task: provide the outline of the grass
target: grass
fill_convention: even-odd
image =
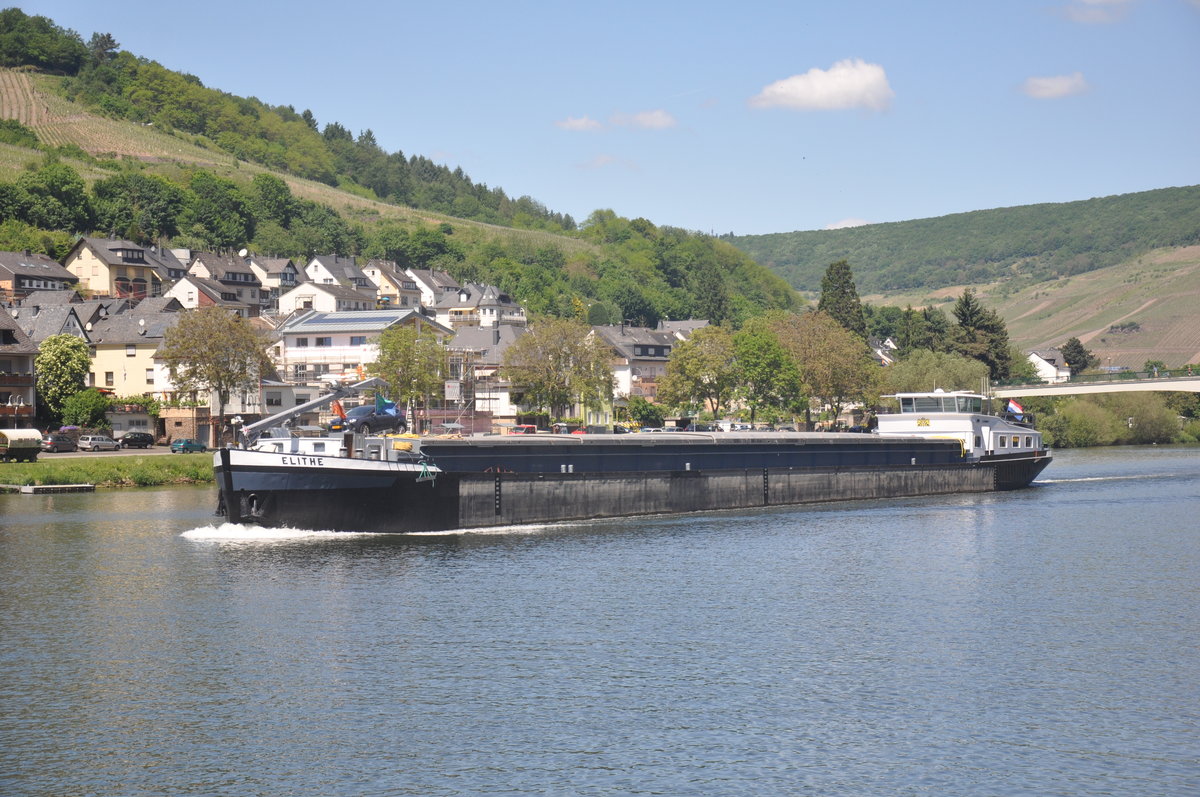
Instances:
[[[183,484],[213,483],[214,479],[211,453],[197,453],[165,456],[130,455],[63,459],[59,460],[44,456],[34,463],[0,463],[0,484],[30,485],[94,484],[98,487],[138,487]]]

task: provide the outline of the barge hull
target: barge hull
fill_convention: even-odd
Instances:
[[[323,489],[283,489],[234,468],[218,476],[222,507],[229,520],[268,526],[374,532],[409,532],[460,529],[628,516],[749,508],[847,500],[878,499],[989,491],[1027,486],[1050,461],[1048,456],[954,465],[917,465],[901,467],[813,468],[757,468],[617,473],[439,473],[435,480],[418,481],[410,474],[396,474],[385,484],[326,483]]]

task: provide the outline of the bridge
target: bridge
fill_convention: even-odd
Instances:
[[[993,395],[999,398],[1017,398],[1031,396],[1051,396],[1105,393],[1159,391],[1200,393],[1200,371],[1191,374],[1181,370],[1177,372],[1164,371],[1158,374],[1126,372],[1121,374],[1083,375],[1072,377],[1068,382],[997,386],[993,387]]]

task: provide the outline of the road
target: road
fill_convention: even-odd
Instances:
[[[101,451],[95,452],[85,451],[52,453],[43,451],[39,455],[39,460],[51,461],[61,459],[66,459],[86,457],[137,456],[147,455],[154,456],[171,454],[170,448],[166,446],[156,446],[146,449],[123,449],[115,451]]]

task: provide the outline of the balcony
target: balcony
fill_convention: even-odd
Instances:
[[[35,414],[34,407],[29,405],[15,406],[8,406],[4,404],[0,404],[0,425],[6,425],[14,421],[21,420],[32,420]]]
[[[36,385],[36,375],[29,373],[13,373],[0,371],[0,386],[9,387],[27,387]]]

